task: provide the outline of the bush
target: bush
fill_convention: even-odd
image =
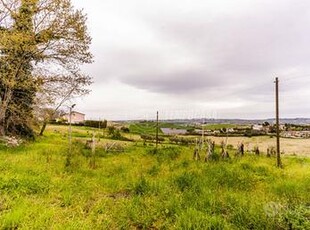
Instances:
[[[100,120],[101,121],[95,120],[86,120],[84,123],[85,126],[89,127],[100,128],[98,127],[105,129],[107,126],[107,120],[102,121]]]
[[[170,137],[169,140],[172,143],[183,145],[187,146],[191,144],[194,144],[195,142],[195,140],[193,139],[181,137],[175,136],[174,137]]]
[[[131,130],[127,127],[121,127],[121,131],[125,133],[129,133],[130,131]]]
[[[116,140],[131,141],[131,140],[121,135],[120,130],[117,129],[113,126],[109,126],[108,129],[108,135],[109,135],[111,139]]]

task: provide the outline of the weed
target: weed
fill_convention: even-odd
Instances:
[[[187,190],[192,190],[198,192],[200,191],[200,187],[201,185],[199,182],[198,177],[197,175],[193,173],[186,172],[178,176],[174,179],[174,182],[179,190],[182,192],[186,191]]]
[[[148,171],[148,174],[152,176],[157,176],[159,174],[160,170],[160,166],[156,165],[152,166]]]
[[[284,224],[283,228],[290,229],[310,229],[310,206],[300,205],[298,206],[297,206],[292,209],[288,209],[281,217],[282,221],[281,220],[282,225]]]
[[[133,191],[135,195],[140,195],[138,196],[146,194],[150,189],[150,185],[148,181],[144,178],[146,177],[142,177],[134,184],[133,189]]]

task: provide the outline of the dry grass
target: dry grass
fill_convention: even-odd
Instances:
[[[253,150],[254,146],[258,146],[261,152],[266,152],[268,147],[271,146],[276,146],[276,138],[272,138],[268,136],[259,136],[257,137],[250,137],[252,138],[244,137],[228,137],[227,142],[227,144],[232,144],[235,148],[239,143],[243,142],[245,146],[245,150],[249,151]],[[281,152],[283,152],[288,155],[292,155],[295,154],[305,156],[310,156],[310,149],[309,151],[310,144],[310,140],[308,139],[297,139],[281,138],[280,140],[281,148]],[[226,137],[208,137],[216,142],[216,144],[220,144],[221,141],[226,141]]]
[[[255,137],[228,137],[227,144],[233,145],[235,149],[239,143],[243,142],[245,146],[245,150],[249,151],[253,150],[254,146],[258,146],[261,152],[266,152],[269,146],[276,146],[276,138],[272,138],[268,136],[259,136]],[[306,156],[310,157],[310,139],[299,139],[281,138],[281,152],[283,152],[287,155],[295,155]],[[80,136],[81,139],[88,138],[89,140],[92,136],[92,131],[98,132],[98,129],[95,129],[83,127],[74,127],[73,125],[72,130],[76,140]],[[56,126],[50,125],[47,129],[48,132],[54,132],[56,131],[66,136],[68,132],[68,127],[64,126]],[[135,141],[141,141],[140,135],[130,133],[128,134],[121,134],[125,137]],[[215,143],[220,145],[221,141],[226,141],[226,137],[207,137],[217,142]],[[112,141],[110,140],[101,139],[99,144],[103,145]],[[107,132],[103,131],[103,135],[107,136]],[[112,142],[121,142],[113,140]]]

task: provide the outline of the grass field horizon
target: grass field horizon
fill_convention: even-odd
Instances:
[[[80,127],[73,127],[73,154],[70,167],[65,167],[68,145],[67,127],[49,126],[45,136],[15,148],[0,147],[0,228],[5,229],[310,229],[310,159],[302,156],[282,156],[284,169],[277,168],[275,157],[268,158],[264,155],[258,156],[248,153],[243,157],[234,157],[234,150],[230,151],[231,159],[220,159],[210,162],[203,162],[204,154],[199,162],[192,160],[193,147],[166,144],[160,145],[159,150],[154,154],[154,145],[150,143],[122,141],[125,146],[124,152],[106,152],[103,147],[105,143],[118,141],[103,138],[98,142],[94,167],[89,167],[92,159],[91,150],[85,147],[85,141],[91,137],[93,130]],[[216,153],[220,151],[217,146]]]

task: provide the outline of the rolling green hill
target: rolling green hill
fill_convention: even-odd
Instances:
[[[157,126],[156,122],[135,122],[137,123],[130,124],[129,128],[130,130],[130,132],[138,134],[147,134],[151,135],[156,133],[156,126]],[[159,124],[159,128],[169,128],[181,129],[185,129],[188,127],[186,126],[181,124],[177,124],[164,122],[160,122]],[[162,131],[159,129],[159,133],[162,134]]]

